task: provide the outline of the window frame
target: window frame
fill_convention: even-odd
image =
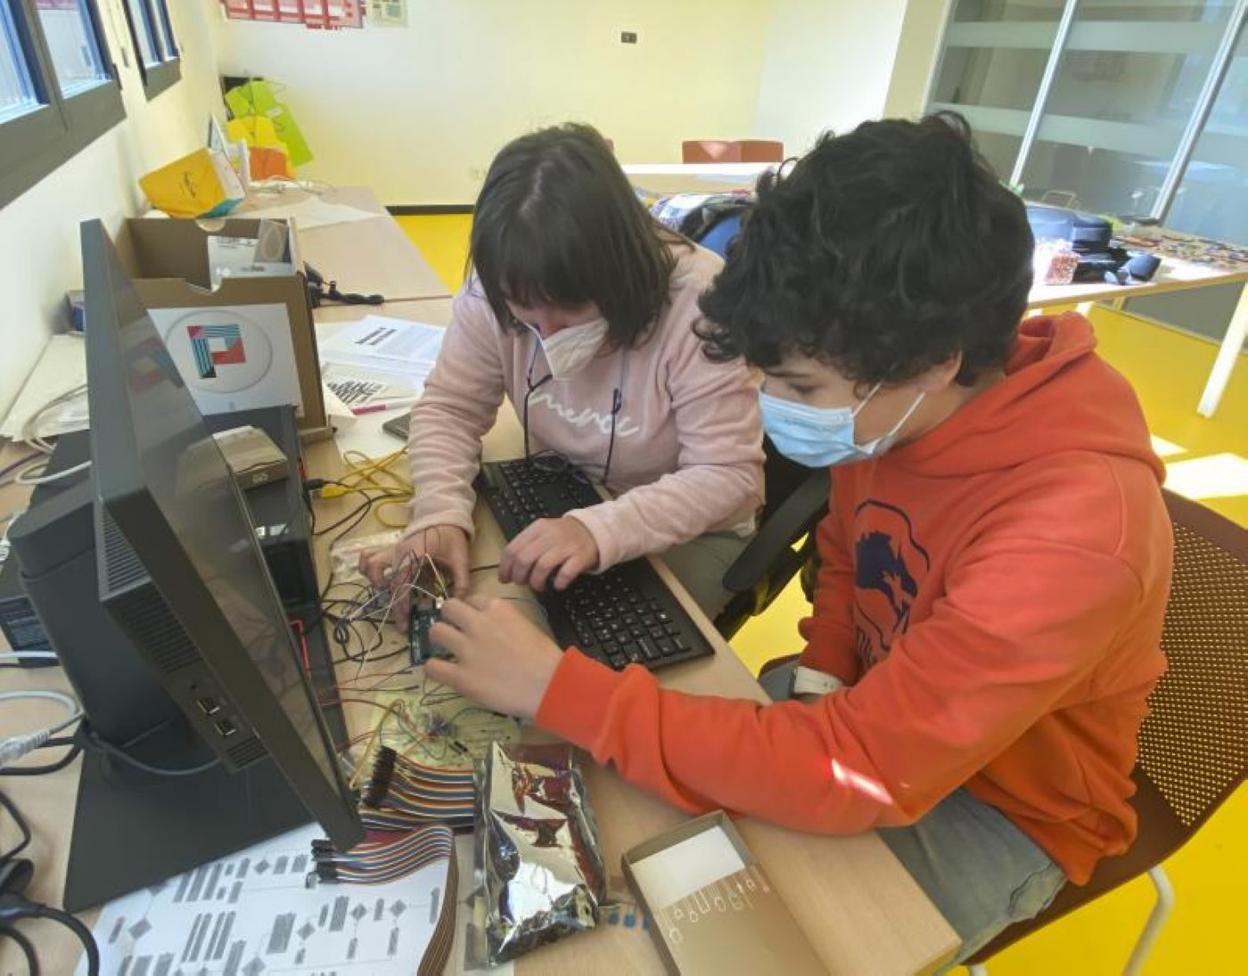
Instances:
[[[145,21],[142,25],[136,24],[130,0],[122,0],[121,4],[129,29],[132,48],[146,97],[150,101],[169,88],[181,78],[181,55],[168,11],[167,0],[134,0],[144,11]],[[146,31],[153,50],[159,59],[157,63],[148,65],[143,55],[138,32],[141,26]],[[164,50],[171,44],[172,50]]]
[[[0,208],[4,207],[125,118],[119,75],[111,54],[96,0],[83,0],[89,26],[94,35],[107,78],[87,90],[68,96],[63,95],[34,0],[0,0],[9,5],[17,36],[17,46],[24,59],[39,107],[0,123]]]

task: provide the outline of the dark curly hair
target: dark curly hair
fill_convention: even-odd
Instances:
[[[527,305],[547,303],[568,308],[593,301],[609,323],[608,344],[619,349],[641,344],[669,299],[671,278],[677,262],[670,246],[689,242],[655,222],[637,196],[604,138],[590,125],[572,123],[540,129],[512,140],[494,157],[475,205],[468,264],[500,324],[519,329],[506,304],[508,300]]]
[[[974,146],[968,123],[958,114],[941,112],[918,121],[892,120],[865,122],[844,137],[827,134],[784,175],[769,173],[759,181],[756,201],[728,255],[725,267],[699,302],[707,321],[697,327],[713,360],[741,357],[766,370],[794,351],[824,361],[860,383],[904,382],[960,352],[963,361],[956,381],[969,386],[986,370],[1003,365],[1012,348],[1031,284],[1033,240],[1022,201],[999,182]]]

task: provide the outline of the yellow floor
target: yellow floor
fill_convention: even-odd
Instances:
[[[1097,307],[1092,316],[1103,355],[1129,378],[1138,392],[1159,451],[1167,461],[1169,486],[1248,526],[1248,361],[1241,359],[1215,418],[1199,418],[1194,409],[1217,350],[1212,344],[1119,312]],[[1200,971],[1216,974],[1238,971],[1248,953],[1248,927],[1245,923],[1248,885],[1248,791],[1241,789],[1186,847],[1165,864],[1177,895],[1177,908],[1152,953],[1146,972],[1152,976],[1183,976]],[[993,976],[1032,976],[1119,973],[1152,905],[1151,883],[1140,879],[1040,932],[994,959],[989,968]],[[755,671],[765,660],[801,649],[795,623],[809,610],[796,584],[734,638],[734,650]],[[453,290],[461,283],[470,221],[469,216],[399,217],[404,229]]]

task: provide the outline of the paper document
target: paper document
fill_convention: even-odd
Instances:
[[[197,308],[161,308],[148,311],[200,412],[205,415],[291,404],[302,411],[303,406],[287,308],[281,303]]]
[[[445,330],[439,326],[374,315],[370,315],[339,330],[321,342],[319,352],[322,363],[340,367],[351,367],[371,373],[401,377],[406,380],[414,393],[419,393],[438,356]]]
[[[256,976],[262,972],[363,974],[370,976],[412,976],[432,937],[445,889],[447,862],[441,859],[397,882],[372,885],[324,884],[306,888],[305,878],[312,865],[310,843],[324,835],[318,826],[312,824],[106,904],[93,930],[100,949],[102,976],[142,973],[208,973],[214,976]],[[78,976],[86,976],[85,959],[77,969]]]
[[[239,213],[239,217],[255,219],[284,219],[293,218],[300,229],[307,230],[328,225],[372,219],[382,215],[343,204],[329,203],[316,196],[310,196],[296,203],[275,203],[254,209],[249,208]]]

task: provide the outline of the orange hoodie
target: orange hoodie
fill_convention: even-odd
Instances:
[[[692,813],[720,806],[801,829],[838,834],[912,823],[959,786],[999,809],[1048,853],[1075,883],[1085,883],[1099,857],[1124,851],[1135,835],[1131,774],[1146,697],[1165,666],[1159,640],[1170,580],[1172,537],[1159,486],[1163,476],[1136,398],[1126,381],[1093,352],[1095,341],[1088,321],[1074,313],[1025,321],[1005,377],[926,435],[875,460],[834,468],[831,507],[817,534],[822,563],[813,616],[802,623],[804,665],[839,676],[849,687],[810,703],[786,702],[769,706],[665,691],[638,665],[618,674],[576,652],[565,653],[539,709],[536,722],[615,764],[622,775]]]

